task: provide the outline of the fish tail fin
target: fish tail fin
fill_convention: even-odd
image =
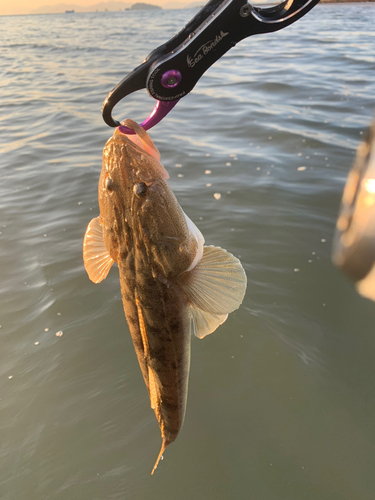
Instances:
[[[153,475],[161,459],[162,460],[163,458],[163,454],[165,450],[170,443],[164,438],[163,439],[162,446],[154,466],[151,472],[151,475]]]

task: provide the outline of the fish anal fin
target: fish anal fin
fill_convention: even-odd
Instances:
[[[100,222],[100,217],[96,217],[90,221],[85,233],[83,244],[83,257],[84,265],[90,279],[95,283],[99,283],[106,278],[113,263],[114,262],[105,246],[102,228]]]
[[[241,305],[246,290],[247,280],[245,272],[239,260],[221,247],[204,246],[202,260],[192,270],[181,275],[178,282],[191,303],[195,333],[200,339],[212,332],[226,320],[228,313],[232,312]]]

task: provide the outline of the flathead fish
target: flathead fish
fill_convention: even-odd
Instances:
[[[105,279],[113,263],[118,265],[123,306],[140,367],[161,432],[162,444],[152,475],[166,447],[175,440],[183,424],[186,407],[190,354],[191,323],[197,337],[202,338],[211,333],[227,319],[228,314],[240,306],[246,289],[246,276],[239,260],[225,250],[212,246],[204,246],[204,239],[200,231],[181,209],[167,181],[169,175],[160,162],[160,154],[144,129],[130,119],[123,123],[137,133],[128,137],[117,130],[104,147],[103,162],[98,191],[100,216],[91,220],[85,234],[83,246],[84,264],[90,279],[96,284]]]

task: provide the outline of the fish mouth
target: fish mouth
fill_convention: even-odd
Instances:
[[[136,134],[128,135],[124,134],[118,129],[116,129],[113,136],[120,136],[130,146],[139,148],[138,150],[149,155],[149,162],[162,178],[166,180],[169,179],[169,174],[160,162],[160,153],[147,133],[139,124],[130,119],[125,119],[121,124],[133,130]]]
[[[160,161],[160,153],[147,133],[139,124],[130,119],[127,119],[121,123],[121,124],[129,128],[135,132],[135,134],[129,135],[123,134],[118,128],[117,131],[128,138],[139,147],[144,150],[152,156],[157,160]]]

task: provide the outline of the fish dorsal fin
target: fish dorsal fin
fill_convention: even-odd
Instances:
[[[242,302],[246,289],[247,280],[243,267],[238,259],[220,247],[205,246],[202,258],[195,268],[181,276],[179,281],[192,306],[192,313],[196,337],[202,338],[213,331],[226,320],[228,314],[238,308]]]
[[[110,269],[114,262],[105,246],[102,228],[100,222],[100,217],[96,217],[90,221],[85,234],[83,244],[83,255],[84,265],[90,279],[95,283],[99,283],[107,277]]]

